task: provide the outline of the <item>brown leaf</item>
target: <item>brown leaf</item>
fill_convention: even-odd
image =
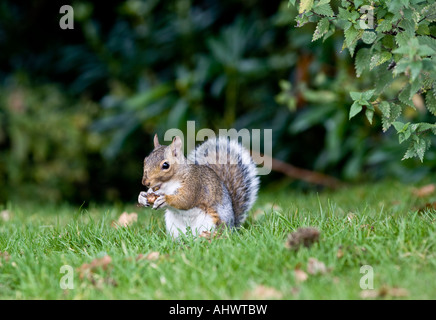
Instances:
[[[360,297],[365,299],[366,298],[374,298],[395,297],[405,297],[409,296],[409,291],[403,288],[393,287],[382,286],[382,287],[376,290],[377,289],[369,290],[362,290],[360,294]]]
[[[160,253],[158,252],[151,252],[146,255],[140,254],[136,257],[136,261],[142,260],[146,260],[153,261],[158,260],[160,256]]]
[[[323,274],[327,273],[327,269],[324,263],[320,261],[315,258],[309,258],[308,262],[307,271],[308,273],[312,275]]]
[[[405,297],[409,296],[409,293],[407,289],[394,287],[388,291],[389,296],[394,297]]]
[[[294,275],[296,282],[303,282],[307,280],[308,278],[308,276],[303,270],[299,269],[295,269],[294,271]]]
[[[250,292],[246,292],[244,296],[248,299],[258,299],[262,300],[267,299],[282,299],[283,295],[282,293],[274,288],[265,286],[263,285],[259,285]]]
[[[80,266],[78,269],[80,279],[82,279],[86,276],[89,280],[92,274],[96,269],[101,267],[105,271],[111,263],[112,259],[109,255],[105,255],[105,256],[101,258],[97,258],[91,261],[91,263],[87,264],[86,263]]]
[[[436,188],[435,184],[429,184],[414,190],[413,189],[413,193],[416,197],[421,198],[426,197],[434,193],[436,189]]]
[[[8,252],[6,251],[2,252],[0,252],[0,268],[2,265],[2,259],[4,262],[8,262],[10,260],[10,256]],[[13,261],[12,263],[14,263]]]
[[[5,222],[9,221],[11,218],[11,214],[9,210],[2,210],[0,213],[0,219],[4,221]]]
[[[111,225],[115,228],[122,227],[126,227],[133,224],[133,223],[137,221],[138,216],[137,213],[131,213],[123,212],[120,216],[117,221],[113,221]]]
[[[2,252],[0,252],[0,258],[7,262],[8,260],[9,262],[10,257],[9,253],[6,251]]]
[[[428,203],[427,203],[423,206],[417,209],[418,213],[423,213],[425,211],[436,210],[436,202],[430,202]]]
[[[213,231],[202,231],[200,235],[198,236],[207,239],[210,244],[213,239],[227,238],[223,235],[223,234],[222,230],[217,230]]]
[[[264,210],[259,208],[260,209],[256,209],[251,216],[253,217],[253,219],[257,220],[265,214],[265,211]]]
[[[210,240],[212,236],[212,233],[209,231],[202,231],[200,235],[198,236],[209,240]]]
[[[355,214],[350,212],[351,213],[348,213],[347,217],[347,221],[350,223],[354,220],[356,216]]]
[[[319,240],[320,231],[315,228],[310,227],[306,228],[298,228],[297,231],[290,233],[285,244],[286,247],[292,250],[298,250],[301,245],[305,246],[306,247],[310,247],[311,245]]]
[[[336,254],[336,256],[338,259],[342,258],[344,254],[342,248],[340,248],[342,247],[338,248],[338,250]]]

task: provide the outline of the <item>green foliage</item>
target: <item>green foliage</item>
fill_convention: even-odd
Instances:
[[[3,182],[8,188],[1,188],[0,196],[9,199],[31,199],[35,201],[43,200],[59,201],[66,197],[73,199],[74,197],[87,198],[91,190],[82,186],[88,185],[94,176],[92,172],[93,165],[91,156],[98,160],[98,153],[104,142],[103,137],[93,133],[86,132],[96,113],[98,106],[88,101],[76,104],[72,104],[61,92],[57,86],[49,85],[34,87],[23,77],[18,77],[5,88],[0,89],[0,114],[7,125],[0,127],[0,144],[7,138],[10,145],[9,151],[0,153],[0,176],[4,177]]]
[[[310,1],[304,0],[298,2],[299,14],[296,19],[298,28],[308,22],[317,22],[312,41],[330,36],[329,30],[342,30],[344,34],[342,50],[347,49],[354,60],[357,78],[367,71],[374,73],[383,74],[383,80],[373,82],[370,90],[361,93],[355,92],[349,92],[353,101],[348,117],[352,118],[364,110],[367,120],[372,123],[375,110],[378,109],[381,114],[383,125],[383,131],[395,124],[400,143],[409,141],[409,147],[403,159],[418,157],[422,162],[425,154],[431,143],[426,133],[433,131],[429,124],[419,123],[410,126],[396,120],[409,107],[416,108],[412,100],[415,95],[425,96],[425,105],[428,111],[435,115],[436,107],[436,4],[432,1],[411,0],[397,1],[393,0],[383,1],[336,1],[337,12],[331,9],[331,1],[327,0]],[[397,90],[396,98],[392,100],[386,100],[386,92],[395,82],[404,82],[403,88]],[[296,1],[288,1],[292,5],[296,5]]]
[[[404,103],[415,105],[417,99],[408,99],[413,86],[407,87],[409,69],[394,77],[392,72],[386,72],[389,56],[371,50],[373,43],[396,50],[403,37],[385,33],[381,41],[376,34],[389,29],[389,23],[380,21],[379,31],[361,30],[349,21],[355,16],[347,10],[339,12],[348,20],[341,23],[347,28],[347,42],[354,50],[353,59],[343,47],[344,36],[339,34],[338,7],[329,1],[308,1],[303,9],[315,12],[298,16],[300,28],[289,28],[293,14],[298,15],[298,7],[288,7],[288,1],[211,2],[207,0],[191,1],[117,0],[108,5],[85,0],[74,2],[75,30],[57,29],[60,15],[51,1],[38,1],[33,7],[13,0],[4,0],[0,6],[0,162],[0,202],[9,201],[15,193],[19,198],[36,192],[40,201],[73,200],[80,204],[92,200],[122,200],[134,202],[141,187],[142,158],[152,149],[152,137],[157,132],[161,138],[168,128],[186,129],[186,120],[194,120],[197,128],[273,129],[273,157],[297,166],[326,173],[347,181],[390,176],[417,180],[436,170],[436,151],[427,149],[425,163],[421,165],[418,159],[398,162],[407,149],[406,143],[416,134],[434,141],[431,128],[418,127],[404,144],[399,145],[392,123],[433,123],[433,115],[418,108],[404,107]],[[434,46],[434,39],[428,39],[434,32],[433,21],[426,27],[420,21],[417,55]],[[351,92],[365,92],[374,89],[372,97],[358,100],[354,107],[362,110],[350,121]],[[24,111],[17,117],[9,108],[14,95],[26,101]],[[275,185],[283,176],[274,172],[263,178],[262,186]],[[436,114],[435,95],[422,94],[428,109]],[[308,187],[302,183],[283,179],[285,184]],[[371,126],[361,114],[372,117],[371,105],[374,113]],[[422,83],[432,85],[430,77]],[[394,58],[405,54],[392,53]],[[418,141],[415,148],[424,144]]]

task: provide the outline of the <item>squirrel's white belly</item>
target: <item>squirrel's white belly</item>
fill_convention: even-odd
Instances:
[[[194,208],[187,210],[179,210],[171,207],[167,207],[165,217],[166,226],[167,230],[174,238],[178,237],[180,233],[186,234],[188,230],[194,235],[200,235],[204,231],[209,231],[215,228],[215,224],[213,222],[212,217],[208,215],[202,210],[198,208]]]

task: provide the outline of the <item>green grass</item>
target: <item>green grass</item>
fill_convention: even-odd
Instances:
[[[418,212],[417,208],[434,198],[414,198],[411,186],[391,182],[347,188],[334,192],[311,194],[288,191],[261,193],[251,216],[241,229],[210,241],[203,238],[173,241],[165,233],[162,212],[137,208],[133,205],[109,207],[91,206],[85,210],[69,206],[10,204],[3,208],[9,211],[10,219],[4,222],[0,217],[0,252],[8,252],[10,258],[0,257],[0,299],[239,299],[266,298],[258,286],[274,288],[273,297],[284,299],[360,299],[362,290],[359,284],[363,274],[359,272],[362,265],[370,265],[373,269],[374,293],[383,288],[402,288],[407,290],[406,299],[436,299],[436,254],[435,211]],[[311,247],[292,252],[284,244],[288,234],[298,228],[312,225],[321,231],[320,240]],[[91,277],[80,277],[79,266],[109,254],[113,261],[105,268],[96,268]],[[138,222],[127,228],[114,228],[110,225],[123,211],[138,212]],[[59,272],[63,265],[72,266],[74,289],[60,289],[60,280],[65,275]],[[315,258],[325,264],[329,272],[313,275],[308,273],[307,267],[309,258]],[[140,254],[145,255],[151,252],[160,252],[159,260],[135,259]],[[308,280],[300,282],[294,276],[296,267],[308,274]],[[398,298],[393,294],[387,294],[381,298]]]

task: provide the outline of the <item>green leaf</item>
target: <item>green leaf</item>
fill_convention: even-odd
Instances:
[[[376,29],[377,32],[386,32],[391,30],[392,29],[392,25],[391,21],[393,21],[390,19],[383,19],[378,25]]]
[[[296,27],[301,27],[305,25],[305,24],[309,22],[309,19],[307,15],[303,14],[299,14],[295,19],[295,20],[297,23]]]
[[[396,48],[395,40],[394,36],[390,35],[385,35],[382,39],[382,45],[387,48],[392,50],[392,49]]]
[[[432,131],[436,130],[436,124],[424,123],[419,123],[417,127],[417,132],[423,132],[428,130],[432,130]]]
[[[358,101],[354,101],[350,109],[349,118],[350,119],[352,118],[359,113],[362,109],[363,108],[362,105],[359,104]]]
[[[390,103],[390,113],[389,117],[383,116],[382,119],[382,124],[383,132],[386,132],[391,126],[394,121],[396,121],[401,114],[402,109],[400,105],[394,103]]]
[[[426,106],[429,111],[434,115],[436,115],[436,97],[431,93],[433,92],[429,91],[426,94]]]
[[[362,93],[362,99],[365,100],[369,101],[372,97],[375,91],[374,89],[370,90],[369,90]]]
[[[361,99],[362,99],[362,93],[360,92],[350,92],[350,94],[351,98],[355,101],[357,101]]]
[[[436,51],[436,39],[432,38],[428,36],[418,36],[417,38],[419,42],[420,45],[426,45]]]
[[[406,33],[399,32],[395,37],[395,42],[396,42],[398,46],[407,46],[410,38]]]
[[[370,61],[372,56],[369,49],[367,48],[363,48],[359,50],[358,51],[356,55],[355,62],[356,77],[360,77],[363,71],[368,69],[369,67]]]
[[[381,112],[383,117],[389,118],[390,116],[390,106],[389,102],[385,101],[383,101],[378,104],[378,108]]]
[[[313,0],[301,0],[300,3],[299,10],[299,14],[301,14],[307,12],[311,10],[313,6]]]
[[[374,75],[375,73],[375,84],[376,94],[379,95],[388,87],[389,87],[394,80],[395,79],[393,75],[393,73],[386,69],[388,68],[387,63],[375,67],[373,70]]]
[[[313,36],[312,41],[314,41],[320,38],[324,35],[326,34],[329,29],[329,25],[330,25],[328,18],[324,17],[326,18],[323,18],[318,22],[315,30]]]
[[[364,30],[360,29],[356,29],[354,25],[351,25],[349,28],[344,31],[345,39],[343,46],[343,49],[348,48],[352,57],[354,54],[354,50],[357,44],[357,42],[362,36],[364,32]]]
[[[335,25],[331,24],[330,23],[329,29],[326,34],[325,34],[323,38],[323,42],[328,38],[335,33],[336,29]]]
[[[392,58],[392,54],[390,52],[386,51],[382,51],[382,52],[375,53],[372,57],[370,63],[370,70],[371,70],[375,67],[380,65],[388,61]]]
[[[410,123],[407,123],[405,124],[401,122],[393,122],[393,125],[397,131],[399,139],[399,142],[400,144],[405,141],[409,139],[412,133],[411,126],[410,128]]]
[[[362,0],[354,0],[354,5],[357,9],[358,8],[365,2]]]
[[[417,34],[422,35],[428,35],[430,34],[430,30],[428,25],[422,24],[420,25],[419,25],[417,30],[416,31]]]
[[[436,22],[436,2],[426,7],[422,10],[422,15],[425,19],[426,20],[430,22]]]
[[[413,108],[415,108],[415,107],[411,99],[411,94],[410,96],[411,89],[411,85],[409,84],[407,84],[401,91],[398,97],[401,102]]]
[[[414,81],[420,73],[422,68],[422,61],[418,61],[420,60],[416,61],[412,61],[409,65],[411,74],[411,80]]]
[[[364,31],[362,35],[362,41],[367,44],[371,44],[376,40],[377,36],[377,34],[373,31]]]
[[[366,109],[365,114],[370,124],[372,124],[373,120],[374,111],[369,109]]]
[[[320,15],[330,17],[334,16],[334,13],[329,3],[325,3],[327,4],[322,4],[314,7],[313,10],[316,13]]]
[[[426,137],[422,137],[415,135],[414,135],[408,149],[402,159],[403,160],[410,158],[417,157],[423,162],[423,160],[426,150],[430,147],[431,143],[430,139]]]
[[[410,124],[411,123],[405,123],[407,124],[400,122],[396,122],[398,121],[392,123],[392,124],[398,133],[404,133],[408,128]]]

